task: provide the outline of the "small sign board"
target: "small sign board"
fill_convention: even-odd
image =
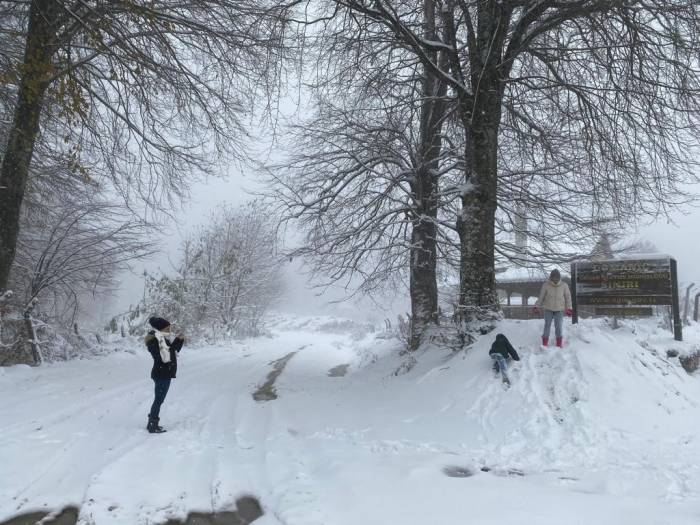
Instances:
[[[649,317],[653,315],[653,311],[651,307],[632,307],[625,306],[621,307],[595,307],[595,316],[608,316],[631,317]]]
[[[674,335],[677,340],[682,340],[678,295],[676,261],[668,256],[649,256],[636,259],[619,259],[596,261],[579,261],[572,264],[571,269],[572,295],[574,310],[574,322],[578,321],[578,306],[595,306],[596,315],[631,317],[651,315],[651,305],[664,305],[672,307],[674,320]]]

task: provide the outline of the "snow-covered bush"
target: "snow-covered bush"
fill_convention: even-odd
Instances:
[[[183,242],[181,260],[171,275],[147,276],[146,311],[169,319],[176,327],[184,330],[191,336],[217,337],[223,335],[255,335],[259,333],[262,316],[281,290],[281,261],[277,253],[277,222],[264,206],[256,201],[238,208],[226,206],[214,213],[208,224]]]

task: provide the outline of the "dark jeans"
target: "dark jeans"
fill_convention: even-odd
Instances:
[[[155,384],[155,398],[150,410],[149,417],[158,418],[161,405],[164,401],[170,386],[171,378],[157,378],[153,380]]]

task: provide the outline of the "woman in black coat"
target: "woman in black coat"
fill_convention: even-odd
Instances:
[[[150,329],[145,338],[146,347],[153,358],[154,363],[151,373],[151,377],[155,385],[155,397],[148,416],[147,430],[151,433],[160,433],[166,431],[158,424],[160,408],[165,399],[170,386],[171,379],[176,378],[177,366],[177,356],[184,343],[184,338],[180,333],[171,341],[167,340],[171,330],[171,325],[166,319],[152,316],[149,320]]]

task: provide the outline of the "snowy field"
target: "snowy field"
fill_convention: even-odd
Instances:
[[[588,320],[573,328],[569,324],[565,350],[538,347],[539,321],[504,321],[498,330],[508,335],[523,359],[511,368],[512,386],[508,391],[493,374],[487,352],[496,332],[480,339],[465,353],[437,347],[419,356],[418,363],[409,373],[393,375],[405,358],[398,355],[399,343],[346,321],[317,318],[277,318],[272,326],[272,336],[182,350],[177,377],[160,414],[168,433],[149,436],[144,427],[152,396],[149,355],[140,344],[103,357],[31,368],[22,366],[0,369],[0,521],[33,510],[58,510],[70,504],[80,508],[79,523],[103,525],[162,524],[173,518],[184,519],[189,512],[231,510],[241,495],[256,496],[266,514],[254,522],[261,525],[407,525],[496,524],[697,525],[700,521],[700,376],[690,377],[665,351],[700,346],[700,328],[686,328],[686,343],[674,343],[671,334],[646,321],[611,330],[603,320]],[[280,372],[274,384],[260,390],[274,369]]]

